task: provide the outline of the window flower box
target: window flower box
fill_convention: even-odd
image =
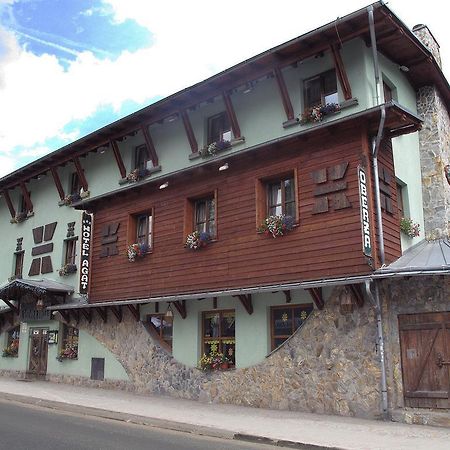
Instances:
[[[325,105],[318,105],[308,108],[303,112],[299,118],[299,122],[303,125],[310,123],[314,123],[321,122],[325,116],[331,115],[340,111],[340,105],[336,103],[329,103]]]
[[[273,215],[266,218],[263,222],[258,229],[258,233],[264,234],[269,237],[270,235],[274,238],[285,235],[285,234],[293,229],[295,224],[295,219],[291,216],[280,214],[282,215]]]
[[[206,372],[217,370],[228,370],[230,361],[223,353],[219,353],[210,353],[209,355],[203,354],[199,361],[198,368],[203,371]]]
[[[202,158],[205,158],[210,156],[214,156],[218,153],[227,149],[231,147],[231,142],[227,140],[222,140],[214,142],[213,142],[206,146],[202,148],[199,152]]]
[[[141,169],[137,168],[132,171],[127,175],[126,180],[131,183],[139,181],[147,177],[150,173],[150,172],[147,168]]]
[[[128,246],[127,251],[127,255],[129,262],[134,262],[137,260],[136,259],[145,257],[149,250],[149,245],[144,243],[133,243]]]
[[[59,276],[67,276],[76,272],[77,271],[77,267],[76,264],[72,264],[68,263],[69,264],[65,264],[60,270],[59,268]]]
[[[208,244],[211,240],[211,238],[210,234],[206,232],[201,232],[195,231],[187,235],[185,243],[185,247],[192,250],[197,250],[202,248],[208,245]]]
[[[18,341],[14,340],[8,347],[4,348],[3,352],[2,357],[17,357],[18,355],[19,344]]]
[[[66,348],[62,349],[57,358],[57,360],[61,362],[65,360],[73,360],[78,359],[78,348],[74,346],[67,346]]]
[[[15,217],[10,219],[10,223],[14,224],[14,223],[16,224],[24,222],[27,218],[28,216],[27,212],[23,211],[24,212],[18,212],[15,216]]]
[[[411,238],[417,237],[420,236],[420,224],[416,223],[414,223],[412,219],[402,217],[400,223],[400,229],[402,233]]]

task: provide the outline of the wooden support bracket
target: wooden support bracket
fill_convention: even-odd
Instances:
[[[344,64],[342,60],[341,54],[339,49],[336,44],[331,45],[331,49],[334,61],[336,71],[344,96],[345,100],[350,100],[352,97],[351,87],[348,79]]]
[[[69,323],[70,321],[70,314],[69,310],[59,310],[58,312],[60,313],[66,323]]]
[[[126,178],[126,170],[117,142],[114,140],[112,140],[109,142],[113,150],[114,156],[120,173],[121,179]]]
[[[137,322],[141,321],[140,320],[140,305],[138,304],[134,305],[132,304],[128,304],[127,306],[129,310]]]
[[[307,290],[311,296],[316,306],[321,311],[324,307],[324,302],[322,292],[322,288],[318,287],[320,288],[313,288],[307,289]]]
[[[280,68],[276,67],[274,70],[274,74],[277,82],[281,97],[282,102],[286,114],[287,120],[294,120],[294,113],[292,104],[290,99],[288,90],[286,86],[284,78]]]
[[[76,169],[77,174],[80,181],[80,183],[84,191],[88,191],[88,183],[81,165],[79,161],[78,157],[74,156],[72,160]]]
[[[123,322],[122,321],[122,310],[121,306],[111,306],[111,310],[119,323]]]
[[[16,214],[16,212],[12,202],[8,191],[6,190],[2,191],[2,193],[12,218],[15,218]]]
[[[97,307],[95,309],[105,324],[107,321],[107,309],[102,307]]]
[[[360,307],[360,308],[364,306],[364,297],[362,293],[361,289],[359,285],[352,284],[347,286],[352,295],[354,300],[358,307]]]
[[[81,309],[81,311],[83,315],[89,324],[90,323],[92,322],[92,309]]]
[[[77,324],[79,324],[80,320],[80,311],[78,310],[73,310],[72,313],[75,319]]]
[[[14,317],[14,312],[12,311],[8,313],[8,319],[11,326],[14,326],[15,322]]]
[[[24,182],[21,182],[20,185],[21,191],[25,202],[26,210],[30,212],[33,211],[33,204],[32,204],[29,191],[28,191]]]
[[[172,302],[175,307],[182,318],[183,319],[185,319],[187,316],[186,301],[184,300],[180,301],[176,301]]]
[[[223,99],[228,117],[232,130],[234,138],[240,138],[241,136],[241,132],[231,99],[228,92],[224,91],[223,94]]]
[[[2,298],[3,301],[11,310],[12,311],[16,313],[19,313],[19,308],[13,304],[12,304],[10,300],[8,299]]]
[[[239,298],[243,306],[249,315],[251,315],[253,312],[252,295],[250,294],[244,295],[246,294],[236,295],[235,297]]]
[[[197,153],[198,151],[198,144],[195,137],[189,118],[186,111],[181,111],[180,114],[181,115],[184,126],[190,146],[192,154],[193,153]]]
[[[157,153],[153,142],[147,126],[142,126],[141,128],[145,141],[148,151],[154,167],[156,167],[159,165],[159,161]]]
[[[292,300],[291,295],[291,291],[289,290],[285,291],[283,291],[284,294],[286,299],[286,303],[291,303]]]
[[[58,174],[57,169],[56,167],[51,167],[50,169],[55,185],[59,195],[61,201],[63,201],[65,197],[65,193]]]

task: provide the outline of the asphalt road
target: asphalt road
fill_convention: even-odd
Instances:
[[[62,412],[0,400],[0,450],[132,450],[136,449],[155,450],[276,450],[281,448],[268,445],[256,444],[230,440],[213,438],[143,426],[112,420],[103,419]]]

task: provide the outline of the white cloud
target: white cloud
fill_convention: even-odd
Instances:
[[[70,135],[63,134],[64,127],[72,121],[86,119],[102,106],[112,105],[117,111],[125,101],[130,100],[140,103],[158,96],[165,96],[201,80],[236,63],[361,7],[366,6],[367,0],[323,1],[320,8],[306,8],[304,2],[286,0],[282,7],[274,1],[230,1],[226,2],[200,1],[143,2],[139,0],[103,0],[105,7],[111,6],[117,22],[133,19],[150,30],[154,39],[152,46],[133,52],[124,51],[117,59],[98,59],[89,51],[76,52],[76,60],[67,63],[65,71],[55,56],[46,55],[36,56],[25,48],[20,49],[13,34],[0,29],[0,154],[6,159],[18,146],[26,147],[29,155],[40,155],[46,140],[56,136],[66,142],[78,137],[77,133]],[[390,5],[411,26],[422,20],[413,16],[414,12],[419,15],[423,8],[413,8],[417,1],[393,0]],[[435,30],[429,15],[425,20],[445,48],[446,36]],[[432,12],[432,4],[441,5],[435,0],[430,0],[427,4]],[[88,9],[83,14],[98,14],[98,10]],[[9,158],[1,169],[11,162]],[[443,19],[435,20],[439,25]]]
[[[0,178],[6,175],[14,170],[16,166],[16,162],[14,158],[9,156],[4,156],[0,155]]]

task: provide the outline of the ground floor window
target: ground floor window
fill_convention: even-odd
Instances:
[[[7,332],[7,337],[6,346],[3,351],[3,357],[16,357],[18,356],[20,336],[20,326],[18,326],[13,328]]]
[[[64,324],[63,326],[61,344],[60,359],[78,359],[78,354],[79,332],[78,328],[70,326]]]
[[[280,346],[284,342],[301,326],[311,313],[313,310],[313,304],[292,305],[288,304],[287,305],[275,306],[271,308],[271,349],[273,350]]]
[[[225,310],[221,311],[203,312],[202,348],[204,355],[213,355],[219,353],[224,355],[227,359],[230,366],[235,366],[235,310]]]
[[[152,314],[147,316],[147,320],[152,330],[158,339],[168,347],[168,349],[172,350],[173,328],[173,317],[167,316],[164,314]]]

